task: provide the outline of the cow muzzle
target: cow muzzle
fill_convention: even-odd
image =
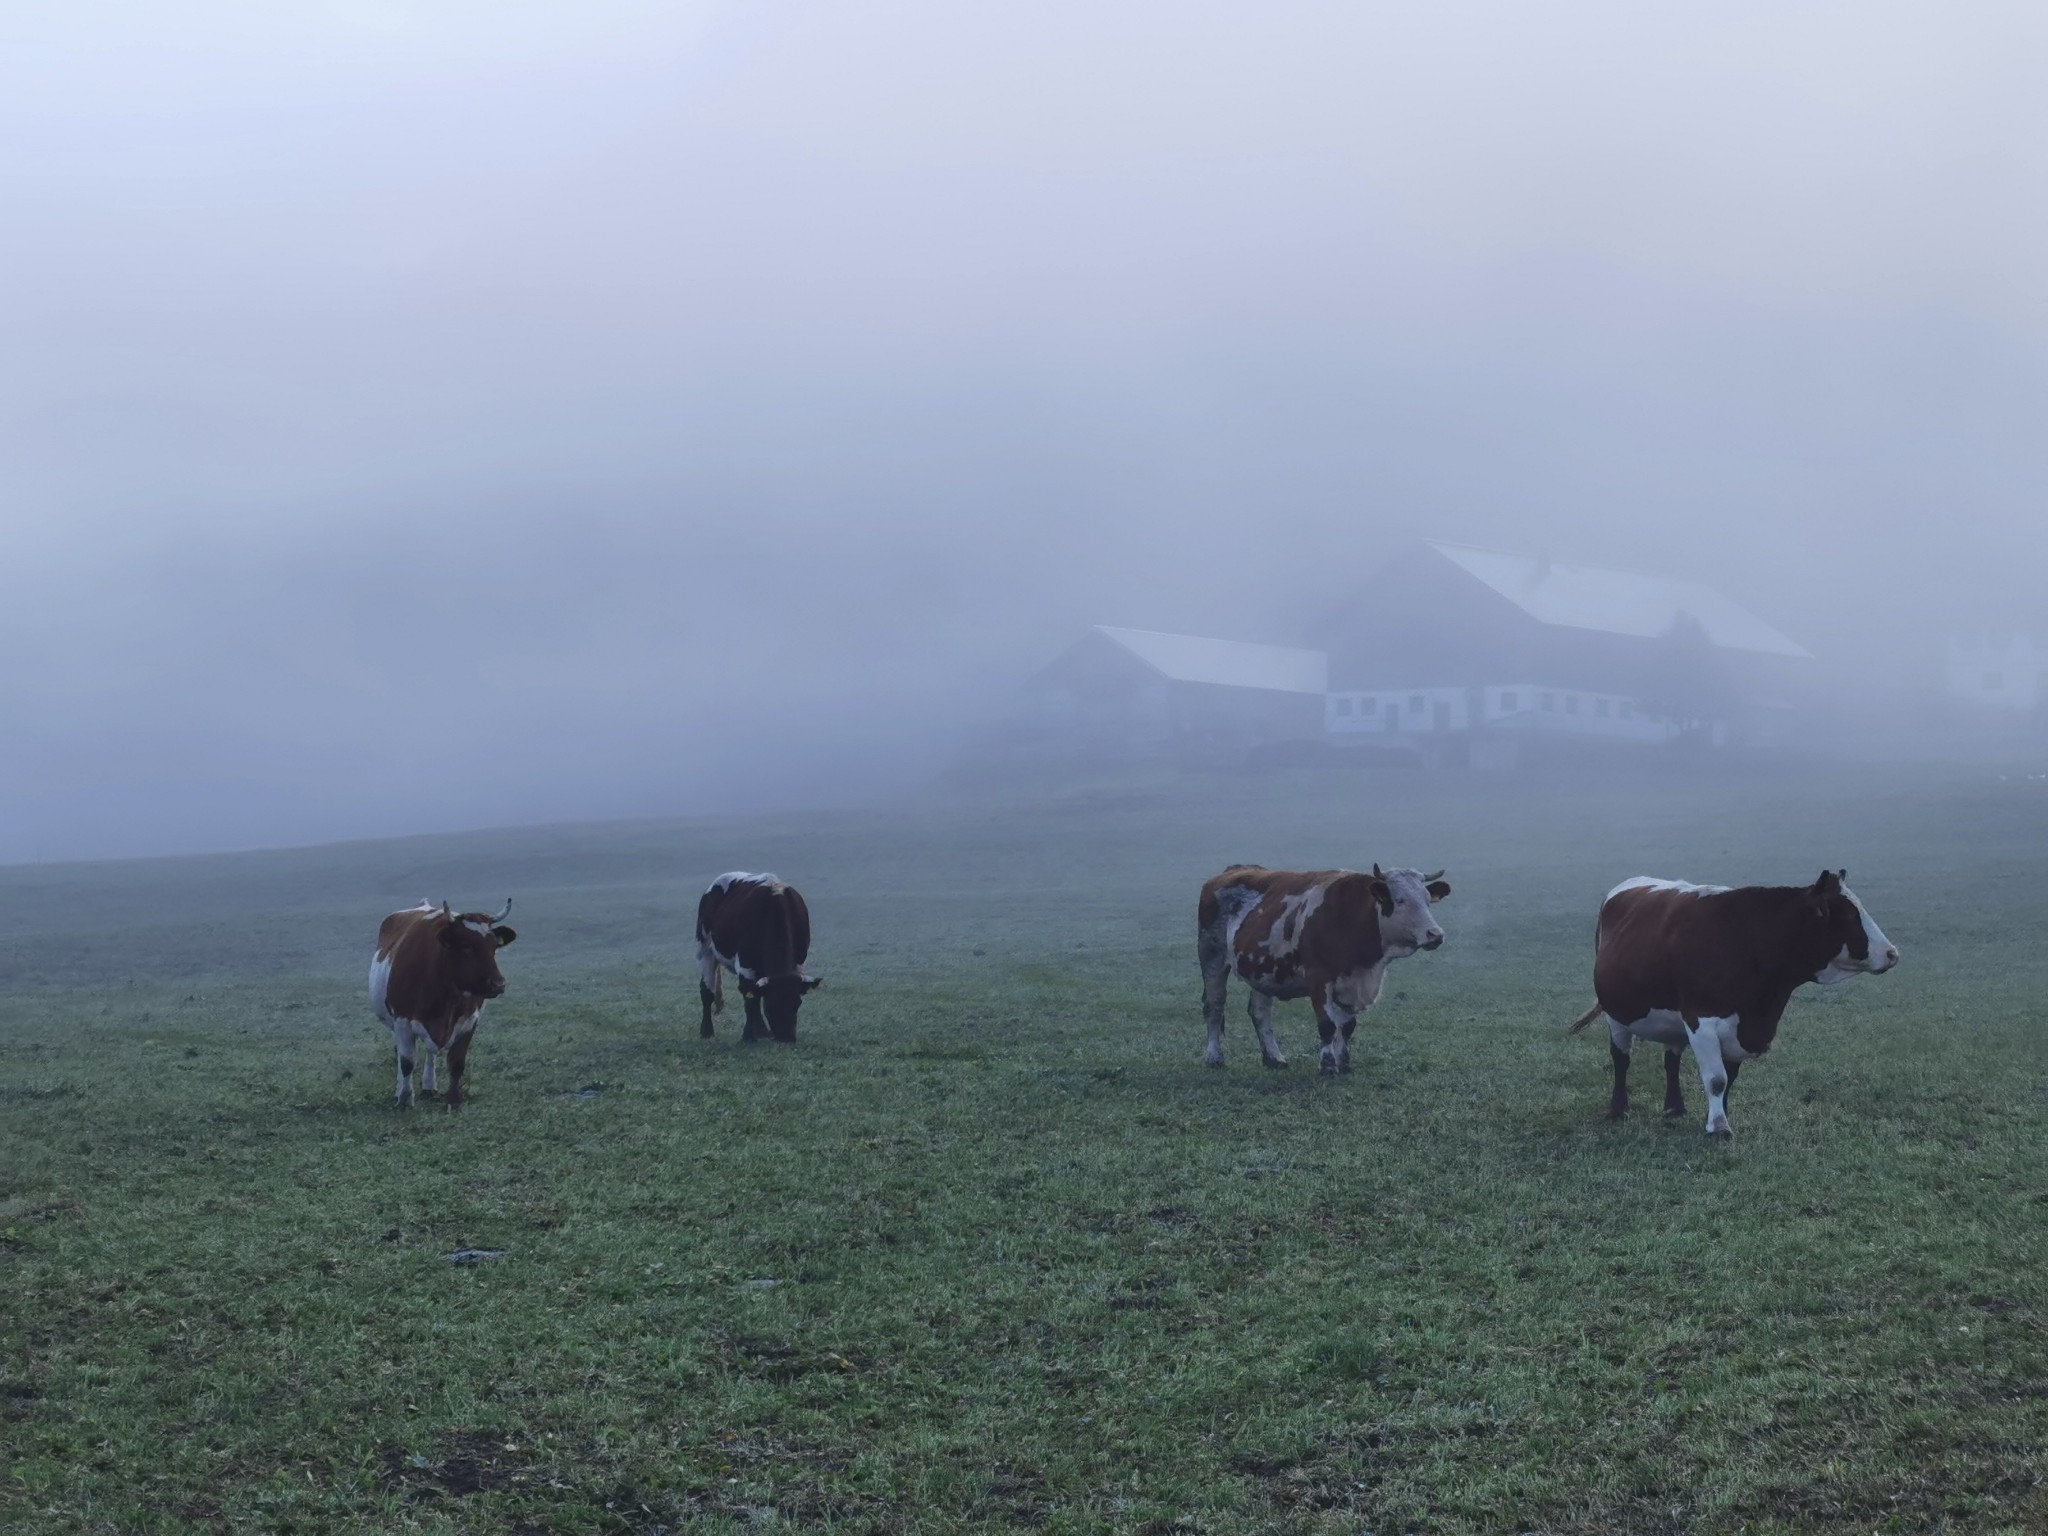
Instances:
[[[1438,949],[1444,941],[1444,934],[1440,931],[1432,931],[1423,940],[1420,947],[1424,950],[1432,951]]]

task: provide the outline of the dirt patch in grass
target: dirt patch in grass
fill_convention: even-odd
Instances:
[[[427,1492],[459,1498],[506,1489],[529,1479],[533,1464],[532,1452],[496,1434],[476,1431],[447,1431],[438,1436],[431,1454],[388,1443],[377,1450],[381,1465],[380,1486],[387,1491]]]

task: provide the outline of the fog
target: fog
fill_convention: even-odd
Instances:
[[[1710,580],[1874,691],[1935,687],[1945,635],[1972,622],[2041,626],[2048,480],[2048,13],[2027,4],[1428,5],[556,3],[29,3],[0,19],[0,861],[163,853],[576,818],[759,810],[883,795],[922,783],[1050,657],[1095,622],[1288,643],[1405,539],[1449,538]]]

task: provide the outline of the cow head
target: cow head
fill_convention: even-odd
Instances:
[[[1370,880],[1370,890],[1378,910],[1383,950],[1390,956],[1404,956],[1420,950],[1433,950],[1441,946],[1445,935],[1430,915],[1429,907],[1449,895],[1451,888],[1442,871],[1427,877],[1410,868],[1385,872],[1375,863]]]
[[[496,918],[477,913],[454,914],[444,900],[441,913],[444,923],[438,936],[451,985],[464,994],[488,999],[502,996],[507,986],[497,964],[497,951],[515,941],[517,932],[502,924],[502,919],[510,913],[510,900]]]
[[[1846,870],[1825,870],[1809,891],[1814,912],[1820,919],[1832,949],[1832,958],[1814,975],[1817,982],[1828,985],[1858,974],[1881,974],[1896,965],[1900,954],[1846,885]]]
[[[743,995],[759,999],[764,1019],[774,1039],[787,1041],[794,1040],[798,1013],[804,997],[821,986],[821,978],[807,977],[799,971],[741,983]]]

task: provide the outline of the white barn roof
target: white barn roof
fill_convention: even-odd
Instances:
[[[1644,637],[1663,636],[1682,615],[1698,621],[1713,645],[1726,649],[1805,659],[1812,654],[1772,626],[1714,589],[1698,582],[1587,567],[1475,547],[1428,540],[1433,549],[1540,622],[1554,626]]]
[[[1097,625],[1094,630],[1174,681],[1321,695],[1327,690],[1328,657],[1320,651]]]

